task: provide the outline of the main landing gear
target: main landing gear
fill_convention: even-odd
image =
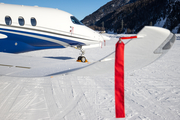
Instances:
[[[82,55],[78,57],[77,62],[82,62],[84,63],[88,62],[85,56],[84,57],[85,52],[82,48],[82,46],[78,46],[77,49],[79,49],[81,53],[79,54]]]

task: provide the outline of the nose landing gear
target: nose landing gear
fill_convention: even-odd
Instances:
[[[79,56],[77,60],[77,62],[81,62],[85,63],[88,62],[85,56]]]
[[[81,53],[79,54],[82,55],[78,57],[77,62],[82,62],[84,63],[88,62],[85,56],[84,57],[85,52],[82,48],[82,46],[78,46],[77,49],[79,49]]]

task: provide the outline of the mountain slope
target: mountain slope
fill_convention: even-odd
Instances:
[[[168,29],[176,33],[180,31],[180,1],[178,0],[137,0],[133,1],[128,1],[125,5],[118,7],[113,11],[108,14],[107,14],[96,22],[95,26],[92,26],[92,24],[86,24],[86,22],[84,23],[94,29],[98,29],[100,30],[102,26],[103,23],[105,28],[105,29],[119,33],[125,32],[132,33],[136,33],[146,25],[150,25],[163,27]],[[94,19],[90,18],[92,19],[85,20],[88,21],[93,21]]]
[[[177,2],[172,2],[170,3],[171,11],[167,18],[166,23],[165,21],[164,27],[170,30],[175,33],[179,33],[180,31],[180,1],[175,1]]]
[[[108,14],[112,12],[120,7],[125,5],[126,4],[136,1],[137,0],[113,0],[109,2],[103,6],[98,9],[98,10],[91,14],[85,17],[82,21],[85,25],[89,26],[95,24],[95,22],[96,22]]]

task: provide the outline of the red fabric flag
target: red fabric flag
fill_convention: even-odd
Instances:
[[[119,39],[133,39],[138,37],[136,36],[132,36],[128,37],[122,37]]]
[[[116,118],[123,118],[125,117],[125,113],[124,98],[124,48],[125,44],[121,41],[118,41],[116,44],[115,62],[115,106]]]

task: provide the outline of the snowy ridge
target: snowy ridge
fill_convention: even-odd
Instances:
[[[83,20],[84,24],[88,25],[91,28],[97,30],[103,30],[105,29],[101,26],[104,25],[106,31],[112,31],[116,33],[137,33],[145,26],[149,25],[162,27],[168,29],[174,33],[179,33],[180,31],[179,25],[180,17],[179,19],[180,12],[179,14],[180,8],[180,1],[178,0],[130,0],[132,1],[127,4],[123,4],[122,6],[116,7],[112,12],[110,7],[104,6],[103,7],[103,8],[110,12],[97,21],[93,18],[101,15],[97,15],[96,12],[91,14],[90,16],[94,16],[95,17],[90,17],[88,16]],[[116,2],[121,1],[123,0],[116,0]]]
[[[160,21],[158,21],[153,25],[159,27],[163,27],[167,19],[167,16],[165,19],[161,18]]]

